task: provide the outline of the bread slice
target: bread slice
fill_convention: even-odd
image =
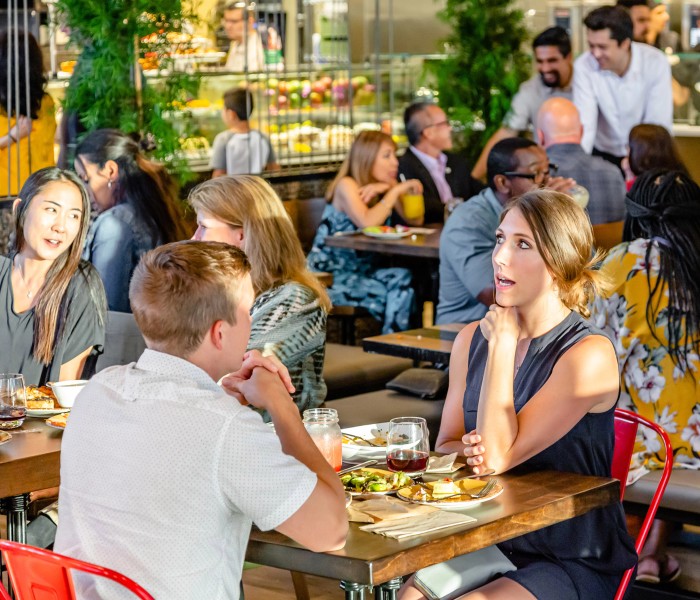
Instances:
[[[31,410],[38,410],[55,409],[55,398],[51,389],[45,386],[38,387],[36,386],[27,386],[26,391],[26,407]]]

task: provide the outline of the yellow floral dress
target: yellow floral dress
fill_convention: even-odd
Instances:
[[[668,340],[667,327],[668,288],[664,286],[655,293],[653,306],[659,305],[652,328],[647,321],[646,307],[650,289],[654,288],[659,272],[660,258],[657,241],[638,239],[631,242],[621,244],[612,249],[601,268],[613,280],[613,287],[608,297],[596,300],[591,307],[591,320],[613,337],[621,372],[621,394],[619,406],[637,413],[661,425],[669,435],[674,453],[674,467],[700,469],[700,357],[692,352],[687,354],[687,364],[675,365],[663,344]],[[661,468],[665,453],[660,442],[653,432],[645,432],[635,451],[634,466],[644,466],[650,469]],[[647,248],[652,245],[648,263],[646,259]]]
[[[32,122],[31,136],[25,137],[5,148],[0,149],[0,196],[10,195],[17,195],[19,190],[31,173],[43,168],[55,165],[54,150],[54,139],[56,128],[55,105],[50,95],[45,93],[38,114],[38,118]],[[0,138],[8,133],[8,126],[6,113],[0,109]],[[19,148],[20,158],[20,186],[17,185],[17,152]],[[30,154],[29,138],[31,141],[31,171],[29,162]],[[10,155],[10,170],[8,178],[8,151]],[[10,129],[16,124],[13,117],[10,121]]]

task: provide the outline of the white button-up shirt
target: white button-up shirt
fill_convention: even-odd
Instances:
[[[593,148],[620,157],[627,155],[629,131],[637,124],[646,123],[661,125],[671,131],[673,118],[672,82],[670,64],[662,51],[645,44],[633,42],[631,46],[631,60],[628,68],[622,77],[609,70],[602,70],[590,51],[583,54],[576,60],[574,68],[574,101],[579,111],[583,128],[582,146],[589,154]]]
[[[202,598],[209,600],[238,599],[243,561],[252,522],[265,531],[279,526],[299,509],[315,488],[317,476],[304,465],[284,453],[277,437],[255,412],[224,393],[206,373],[186,360],[147,349],[137,363],[105,369],[92,378],[78,398],[63,436],[61,457],[60,518],[55,546],[58,552],[114,569],[134,579],[155,597],[171,600]],[[126,598],[111,591],[115,586],[80,579],[81,598]]]

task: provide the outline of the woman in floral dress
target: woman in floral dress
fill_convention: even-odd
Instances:
[[[408,329],[415,295],[411,285],[411,272],[402,268],[382,268],[376,254],[356,252],[352,250],[327,247],[324,240],[327,236],[354,232],[365,227],[387,224],[394,209],[402,216],[401,195],[422,192],[422,185],[417,179],[398,183],[398,161],[396,157],[396,146],[390,135],[377,131],[364,131],[355,139],[349,154],[327,192],[328,204],[325,209],[307,260],[310,270],[334,273],[334,284],[327,290],[334,305],[362,306],[383,323],[383,333]]]
[[[591,318],[595,325],[608,331],[614,339],[622,376],[620,405],[658,423],[669,433],[674,452],[674,468],[700,468],[700,301],[700,187],[683,171],[656,171],[639,176],[626,200],[628,216],[625,225],[624,242],[611,251],[600,269],[612,279],[613,291],[607,298],[594,302]],[[639,562],[638,579],[654,583],[675,579],[680,573],[678,561],[666,553],[667,523],[657,520]],[[654,433],[636,447],[634,466],[656,469],[663,467],[664,452]]]

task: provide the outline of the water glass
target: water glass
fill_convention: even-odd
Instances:
[[[340,471],[342,464],[342,433],[338,423],[338,415],[337,410],[330,408],[317,408],[304,410],[303,417],[304,425],[311,438],[319,449],[321,453],[335,471]]]
[[[401,471],[410,476],[420,476],[426,471],[429,459],[429,434],[425,419],[420,417],[399,417],[391,420],[387,440],[387,465],[389,470],[397,472]]]
[[[23,423],[26,415],[26,397],[24,380],[22,374],[10,373],[0,373],[0,429],[12,429],[20,427]]]

